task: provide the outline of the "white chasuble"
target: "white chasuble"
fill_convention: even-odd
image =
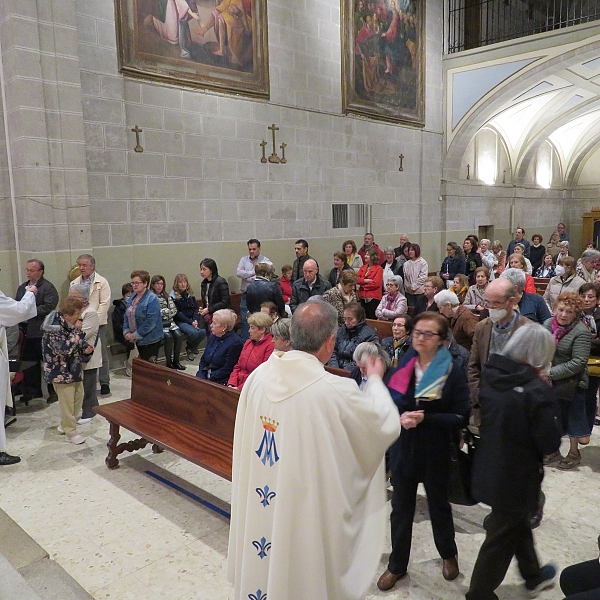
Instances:
[[[379,376],[371,376],[363,393],[353,380],[329,374],[315,356],[299,351],[290,351],[279,356],[274,354],[250,375],[242,391],[236,418],[233,455],[232,506],[228,561],[228,578],[235,586],[234,600],[357,600],[363,598],[379,564],[385,536],[386,517],[383,457],[386,450],[400,435],[399,414]]]

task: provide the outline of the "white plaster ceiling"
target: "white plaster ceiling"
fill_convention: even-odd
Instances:
[[[446,80],[448,84],[446,123],[447,166],[453,167],[462,156],[468,143],[482,127],[493,127],[504,138],[514,174],[517,180],[524,175],[535,152],[544,141],[550,141],[556,148],[561,164],[561,171],[565,176],[564,185],[576,183],[577,173],[589,153],[596,150],[600,137],[600,25],[574,29],[562,35],[532,36],[526,44],[521,40],[502,44],[495,57],[493,47],[464,53],[468,56],[453,58],[447,61]]]

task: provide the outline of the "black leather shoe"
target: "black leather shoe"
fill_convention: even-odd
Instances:
[[[111,393],[110,388],[108,384],[101,384],[101,395],[108,395]]]
[[[49,405],[58,401],[58,397],[56,393],[51,393],[53,394],[50,394],[46,401]]]
[[[5,465],[9,465],[18,463],[21,461],[20,457],[9,455],[8,453],[4,452],[0,452],[0,466]]]
[[[27,395],[21,395],[20,400],[18,401],[25,403],[25,405],[28,405],[31,400],[33,399],[31,396]]]
[[[395,585],[398,580],[406,576],[407,572],[402,573],[398,575],[386,570],[380,577],[377,582],[377,586],[380,590],[385,591],[392,589]]]
[[[186,369],[183,365],[179,363],[175,363],[173,367],[175,369],[181,371],[185,371]]]

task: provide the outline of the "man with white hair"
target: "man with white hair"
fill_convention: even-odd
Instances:
[[[89,288],[88,302],[90,307],[97,312],[99,321],[99,336],[101,351],[101,364],[98,370],[98,377],[100,384],[102,396],[110,394],[109,358],[108,352],[107,333],[108,311],[111,299],[111,290],[107,279],[96,272],[96,265],[95,258],[89,254],[82,254],[77,258],[77,262],[81,275],[73,280],[70,285],[72,286],[81,284]]]
[[[520,297],[518,304],[519,310],[522,316],[539,324],[543,324],[547,319],[552,316],[546,304],[541,296],[524,291],[526,280],[525,273],[521,269],[509,268],[504,270],[500,277],[511,281],[515,286]]]
[[[485,238],[480,240],[480,244],[482,265],[486,267],[489,272],[489,282],[495,278],[494,272],[494,268],[498,266],[498,259],[490,249],[491,245],[492,245],[490,240]]]
[[[460,305],[460,301],[455,293],[449,290],[443,290],[434,295],[434,300],[441,314],[449,319],[452,332],[456,342],[468,351],[470,351],[473,337],[479,318],[469,309]]]
[[[243,388],[238,405],[234,435],[231,514],[227,577],[234,585],[233,600],[253,598],[292,598],[358,600],[364,597],[379,563],[385,534],[386,518],[383,458],[387,449],[400,435],[400,416],[382,379],[384,367],[380,358],[364,356],[367,382],[363,393],[351,379],[327,373],[324,368],[333,351],[338,314],[335,308],[323,301],[310,301],[298,307],[291,318],[291,351],[273,355],[250,375]]]
[[[6,335],[6,329],[35,317],[37,313],[36,301],[37,287],[33,285],[27,285],[20,301],[9,298],[0,291],[0,466],[15,464],[21,461],[19,457],[10,455],[6,451],[6,437],[4,424],[6,401],[11,393],[10,384],[8,353]]]
[[[600,263],[600,251],[593,249],[586,249],[577,262],[576,269],[576,274],[580,277],[587,283],[596,283],[596,277]]]

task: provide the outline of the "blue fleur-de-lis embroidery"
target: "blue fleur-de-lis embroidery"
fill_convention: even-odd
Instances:
[[[265,507],[270,505],[270,501],[276,496],[276,493],[271,491],[270,490],[268,485],[265,485],[264,488],[256,488],[255,492],[257,492],[260,498],[262,498],[261,503]]]
[[[262,537],[260,541],[253,541],[252,544],[258,552],[258,556],[262,559],[267,556],[267,552],[271,549],[271,543],[267,541],[265,537]]]
[[[264,595],[260,589],[258,589],[256,593],[257,594],[249,594],[248,596],[249,600],[267,600],[267,595],[265,592]]]

